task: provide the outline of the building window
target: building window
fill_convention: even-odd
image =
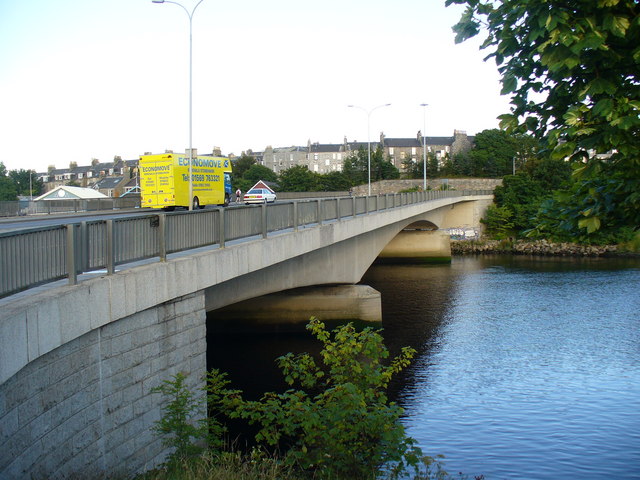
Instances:
[[[412,147],[411,150],[412,157],[413,156],[417,155],[416,154],[416,147]]]
[[[389,149],[389,153],[390,155],[394,155],[394,147],[390,147]]]

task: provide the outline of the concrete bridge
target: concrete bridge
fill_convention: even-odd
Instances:
[[[0,302],[0,478],[61,478],[73,475],[96,477],[102,473],[128,475],[157,466],[168,452],[150,429],[160,415],[160,398],[150,390],[178,372],[186,372],[192,389],[201,387],[206,368],[206,312],[259,296],[305,286],[356,284],[381,252],[392,245],[390,256],[402,256],[407,247],[415,253],[414,241],[400,238],[407,235],[437,235],[428,229],[476,226],[493,196],[473,193],[408,203],[392,208],[358,214],[353,200],[353,215],[316,222],[231,245],[225,242],[110,274],[93,275],[72,285],[56,285],[9,296]],[[435,250],[442,251],[441,236]]]

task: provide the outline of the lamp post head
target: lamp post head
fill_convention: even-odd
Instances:
[[[160,4],[164,3],[164,0],[152,0],[152,3],[156,3]]]
[[[427,103],[423,103],[421,104],[420,105],[420,106],[425,107],[429,106],[428,105]]]

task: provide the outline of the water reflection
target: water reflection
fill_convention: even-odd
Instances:
[[[408,280],[409,290],[403,289],[403,282],[385,281],[395,275],[389,270],[380,273],[377,266],[368,275],[371,285],[392,303],[393,315],[385,315],[385,334],[402,342],[414,341],[406,331],[418,332],[424,349],[397,395],[406,409],[409,432],[429,454],[446,454],[452,470],[485,475],[488,479],[517,478],[640,478],[640,396],[640,319],[639,272],[637,262],[552,260],[547,258],[500,257],[456,259],[449,270],[432,270],[437,281],[421,280],[422,288]],[[441,295],[446,306],[435,307],[430,300]],[[405,291],[411,291],[407,309],[403,309]]]

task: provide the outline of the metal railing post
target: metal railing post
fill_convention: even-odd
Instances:
[[[219,223],[219,244],[220,248],[225,248],[226,233],[225,230],[225,209],[219,208],[218,211],[219,219],[218,217]]]
[[[68,224],[66,238],[67,236],[66,260],[69,283],[71,285],[77,284],[77,272],[75,258],[75,241],[74,237],[75,233],[74,231],[75,227],[73,224]]]
[[[267,205],[262,203],[261,208],[261,214],[262,232],[262,236],[263,238],[267,238],[267,229],[268,231],[267,224]]]
[[[352,198],[352,208],[353,218],[356,218],[357,212],[357,206],[356,197],[354,196],[350,198]]]
[[[294,200],[293,205],[293,228],[294,232],[298,232],[298,201]]]
[[[167,258],[167,250],[166,245],[167,247],[166,230],[166,215],[158,215],[159,223],[158,222],[159,230],[158,234],[159,246],[159,254],[161,262],[166,262]]]
[[[90,261],[89,256],[89,240],[87,220],[80,222],[80,259],[81,270],[85,271],[89,270]]]
[[[318,225],[322,225],[322,214],[321,199],[318,199],[316,200],[317,204],[317,221]]]
[[[115,255],[114,248],[114,233],[113,220],[106,220],[106,259],[106,267],[108,275],[112,275],[115,271],[114,262]]]
[[[336,200],[336,217],[338,222],[342,221],[341,220],[340,203],[340,198],[338,197],[334,200]]]

